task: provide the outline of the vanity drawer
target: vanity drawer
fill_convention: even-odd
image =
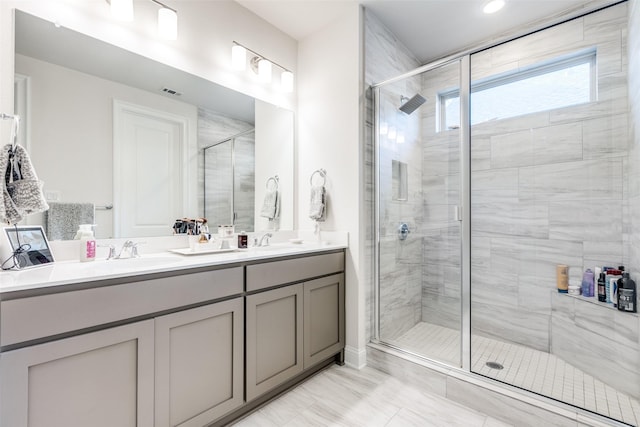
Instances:
[[[283,284],[303,281],[312,278],[327,275],[344,271],[344,252],[332,253],[272,262],[251,265],[247,266],[247,292],[263,289]]]
[[[123,284],[9,300],[0,302],[0,345],[5,346],[128,319],[243,293],[243,274],[242,267],[227,269],[217,270],[139,281]]]

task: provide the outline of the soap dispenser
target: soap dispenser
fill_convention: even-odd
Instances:
[[[75,236],[75,240],[80,240],[79,259],[81,262],[94,261],[96,256],[96,241],[92,230],[93,224],[80,224],[77,232]]]

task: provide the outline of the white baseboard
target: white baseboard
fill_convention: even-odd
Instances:
[[[360,370],[366,366],[366,348],[359,349],[351,346],[345,346],[345,364],[350,367]]]

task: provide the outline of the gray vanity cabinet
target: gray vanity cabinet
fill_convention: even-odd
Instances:
[[[303,368],[303,360],[302,356],[303,344],[302,338],[303,330],[303,284],[297,284],[267,291],[252,295],[246,297],[247,322],[246,335],[246,371],[247,379],[246,394],[249,401],[279,385],[301,372]]]
[[[247,290],[253,292],[246,297],[246,394],[247,402],[275,388],[308,368],[341,352],[344,345],[344,252],[336,252],[246,266]]]
[[[155,427],[186,426],[200,427],[243,405],[244,306],[242,297],[155,318],[156,390]]]
[[[303,360],[305,369],[310,367],[341,351],[345,342],[344,281],[344,274],[337,274],[309,281],[304,283],[304,355]]]
[[[0,392],[2,396],[1,426],[58,427],[81,426],[104,427],[153,427],[154,389],[153,367],[154,349],[154,323],[152,319],[6,352],[2,356]]]

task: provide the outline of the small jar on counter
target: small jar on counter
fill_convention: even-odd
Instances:
[[[241,231],[238,235],[238,242],[237,247],[240,249],[244,249],[248,248],[248,236],[245,231]]]

